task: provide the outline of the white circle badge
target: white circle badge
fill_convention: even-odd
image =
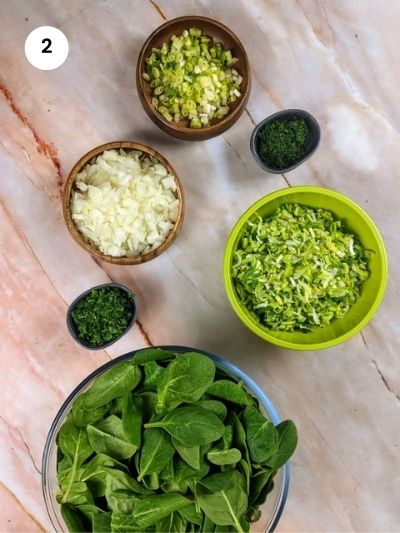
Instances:
[[[63,32],[56,28],[51,26],[43,26],[35,29],[29,34],[25,42],[25,54],[29,62],[35,67],[41,70],[52,70],[57,68],[62,65],[68,56],[69,48],[68,41]]]

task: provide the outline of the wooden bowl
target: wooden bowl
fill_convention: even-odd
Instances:
[[[117,141],[104,144],[91,150],[86,154],[75,164],[70,173],[66,182],[63,192],[63,215],[68,229],[71,235],[76,242],[93,256],[108,263],[124,265],[131,265],[144,263],[156,257],[166,250],[172,243],[175,239],[182,225],[184,213],[184,199],[182,185],[180,180],[176,172],[169,162],[160,154],[151,148],[142,144],[131,141]],[[125,151],[136,150],[155,157],[165,166],[176,181],[177,189],[176,193],[179,200],[179,207],[178,216],[174,227],[169,234],[164,242],[158,247],[145,254],[134,257],[116,257],[104,254],[92,244],[86,241],[82,234],[79,232],[72,218],[70,210],[70,201],[77,174],[95,157],[107,150],[124,148]]]
[[[144,109],[153,122],[165,132],[180,139],[194,141],[205,140],[216,136],[224,132],[235,123],[243,112],[249,97],[251,85],[250,67],[245,49],[238,38],[231,30],[221,23],[209,18],[197,16],[185,16],[170,20],[155,30],[144,43],[138,58],[136,73],[136,79],[138,94]],[[184,119],[178,122],[169,122],[159,113],[153,107],[151,103],[152,95],[152,90],[147,82],[143,78],[143,72],[145,71],[146,59],[151,54],[152,48],[160,48],[164,42],[169,42],[173,34],[179,36],[184,30],[194,27],[200,28],[204,34],[212,38],[216,42],[221,42],[224,48],[232,50],[232,55],[238,58],[235,68],[243,78],[240,88],[241,97],[229,105],[229,113],[222,118],[213,120],[210,126],[199,129],[189,128],[189,119]]]

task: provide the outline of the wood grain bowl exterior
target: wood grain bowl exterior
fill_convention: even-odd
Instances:
[[[145,42],[139,54],[136,70],[136,82],[139,97],[144,109],[152,121],[165,132],[173,136],[184,140],[193,141],[206,140],[221,134],[229,128],[239,119],[245,108],[250,94],[251,84],[250,66],[246,52],[238,37],[228,28],[220,22],[206,17],[194,16],[185,16],[172,19],[156,29]],[[146,59],[151,53],[152,48],[161,48],[164,42],[169,42],[173,35],[178,35],[193,27],[200,28],[204,34],[212,38],[216,42],[221,42],[225,49],[230,49],[233,56],[238,58],[235,68],[243,78],[240,90],[242,95],[236,101],[229,105],[229,113],[222,118],[214,120],[209,127],[198,129],[190,128],[188,118],[177,122],[169,122],[159,113],[153,107],[151,103],[152,95],[152,90],[147,82],[143,78],[143,73],[145,69]]]
[[[67,227],[72,237],[79,245],[93,256],[103,261],[114,264],[123,265],[132,265],[144,263],[153,259],[165,251],[173,242],[176,238],[182,225],[184,216],[184,198],[181,180],[172,166],[163,156],[153,149],[145,145],[131,141],[117,141],[106,143],[91,150],[78,160],[72,169],[67,179],[63,192],[63,199],[62,197],[64,219]],[[174,226],[164,242],[157,248],[145,254],[134,257],[116,257],[104,254],[97,248],[86,240],[78,230],[72,218],[70,208],[71,195],[76,179],[77,174],[95,157],[107,150],[121,148],[125,150],[137,150],[155,157],[166,167],[168,171],[174,178],[177,185],[177,189],[176,193],[179,200],[179,207],[178,216]]]

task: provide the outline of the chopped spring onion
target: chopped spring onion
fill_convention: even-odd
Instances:
[[[192,28],[184,31],[179,37],[174,35],[169,43],[164,43],[160,50],[153,47],[151,55],[146,59],[146,67],[143,77],[149,84],[153,91],[152,106],[169,122],[188,119],[191,128],[200,128],[209,126],[212,119],[220,119],[229,112],[229,105],[241,96],[240,89],[242,78],[238,72],[232,67],[239,59],[232,57],[231,50],[224,50],[221,43],[213,43],[212,39],[202,34],[202,29]]]
[[[332,321],[343,317],[360,296],[363,283],[369,276],[368,262],[371,252],[363,248],[353,235],[344,231],[342,221],[335,219],[331,212],[323,209],[315,209],[296,204],[286,204],[280,206],[272,216],[265,218],[257,217],[248,221],[235,252],[232,268],[232,275],[237,294],[250,313],[262,324],[272,330],[290,332],[297,330],[305,332],[328,326]]]

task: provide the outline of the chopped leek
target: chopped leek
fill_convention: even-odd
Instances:
[[[201,128],[209,126],[213,119],[220,119],[228,113],[229,105],[241,96],[240,89],[243,77],[232,67],[239,60],[232,56],[231,50],[224,50],[221,43],[214,43],[212,39],[202,34],[202,29],[192,28],[184,31],[179,37],[174,35],[169,43],[164,43],[160,49],[153,48],[151,54],[146,60],[146,67],[142,78],[148,82],[152,90],[152,106],[169,122],[187,119],[191,128]]]
[[[299,331],[307,332],[327,326],[334,320],[343,317],[360,296],[363,283],[369,276],[368,262],[371,252],[363,248],[354,235],[344,230],[342,221],[335,219],[331,212],[323,209],[315,209],[297,204],[280,205],[272,216],[266,218],[256,217],[247,222],[234,255],[232,275],[235,288],[240,299],[255,319],[271,330],[288,332]]]

